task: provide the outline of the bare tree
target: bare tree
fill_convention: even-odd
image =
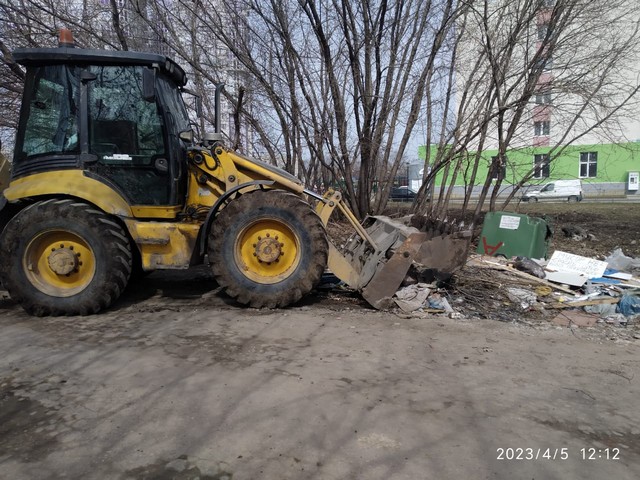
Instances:
[[[534,117],[543,112],[554,122],[554,135],[547,139],[550,162],[558,157],[569,144],[597,134],[609,137],[637,104],[639,58],[638,54],[640,7],[634,2],[618,0],[605,4],[583,0],[532,1],[519,0],[485,1],[468,2],[469,8],[458,24],[456,45],[449,60],[451,67],[448,82],[457,107],[443,112],[455,119],[440,133],[436,148],[427,148],[429,164],[416,208],[436,216],[446,216],[452,191],[459,179],[464,177],[466,186],[463,211],[470,207],[472,196],[477,200],[473,206],[476,219],[487,200],[490,209],[503,208],[533,175],[535,168],[532,162],[524,176],[520,167],[509,164],[509,151],[532,147]],[[435,202],[428,203],[437,178],[440,182],[440,194]],[[486,149],[494,149],[498,152],[488,163],[481,153]],[[490,172],[481,183],[477,180],[482,170]],[[506,192],[502,204],[498,206],[498,194]],[[543,105],[535,104],[541,97]]]
[[[240,0],[228,4],[225,12],[205,7],[202,2],[180,2],[182,12],[187,11],[198,20],[200,36],[193,40],[202,47],[219,42],[232,53],[247,74],[247,84],[243,89],[252,100],[253,110],[243,112],[257,128],[259,141],[288,170],[298,172],[310,184],[326,187],[326,182],[343,187],[358,216],[383,209],[389,192],[389,184],[381,180],[394,175],[401,164],[423,105],[422,99],[439,66],[437,61],[458,12],[452,1],[383,1],[311,0],[292,2]],[[177,13],[167,13],[165,28],[174,29],[182,23]],[[196,65],[191,65],[210,80],[213,69],[203,69],[207,62]],[[377,183],[383,185],[376,198],[371,195]],[[182,50],[180,56],[188,57]]]
[[[101,3],[75,0],[0,0],[0,106],[2,113],[0,120],[0,137],[5,145],[12,143],[19,113],[19,106],[24,78],[23,69],[12,59],[11,52],[17,47],[54,47],[57,43],[59,30],[63,27],[72,29],[77,43],[81,46],[91,48],[128,49],[127,36],[131,37],[132,31],[141,34],[129,25],[125,30],[128,21],[124,17],[123,7],[116,2],[112,2],[107,5]]]
[[[205,116],[200,128],[209,128],[214,122],[213,90],[218,83],[227,81],[226,98],[231,108],[223,123],[233,146],[283,166],[319,190],[335,185],[344,190],[358,216],[384,210],[393,178],[406,160],[410,141],[416,137],[418,121],[422,125],[427,154],[423,182],[413,211],[446,217],[456,183],[465,182],[463,211],[472,208],[477,215],[486,203],[498,209],[500,199],[510,200],[532,175],[504,177],[517,170],[509,161],[509,151],[530,146],[533,118],[541,108],[550,110],[555,123],[564,129],[550,138],[549,153],[551,161],[569,144],[593,134],[614,137],[622,119],[636,113],[640,5],[630,0],[612,0],[605,4],[588,0],[360,0],[259,0],[133,0],[97,2],[82,0],[0,0],[0,54],[0,99],[4,112],[0,127],[15,128],[23,71],[11,59],[10,51],[17,46],[54,46],[58,27],[72,27],[80,46],[114,49],[143,49],[172,55],[187,67],[196,92],[203,97]],[[533,101],[541,94],[550,96],[552,104],[540,106]],[[485,159],[482,152],[490,148],[498,151],[493,159]],[[485,180],[481,173],[487,168],[491,172]]]

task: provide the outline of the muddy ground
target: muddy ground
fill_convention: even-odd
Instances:
[[[296,306],[281,310],[242,309],[219,292],[205,268],[184,272],[155,273],[133,285],[109,311],[93,317],[31,318],[0,291],[0,477],[13,479],[58,478],[107,479],[411,479],[432,478],[525,479],[640,479],[640,337],[634,324],[624,327],[598,324],[590,328],[564,328],[498,301],[495,318],[485,313],[454,318],[434,315],[411,316],[371,310],[352,292],[338,289],[318,291]],[[527,208],[564,209],[554,213],[561,221],[579,223],[596,237],[588,243],[561,240],[552,245],[573,253],[603,255],[619,244],[627,254],[638,256],[639,205],[582,206],[536,205]]]

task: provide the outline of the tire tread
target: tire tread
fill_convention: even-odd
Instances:
[[[14,300],[21,304],[28,313],[39,316],[78,315],[95,314],[111,305],[124,290],[130,277],[132,266],[132,255],[129,242],[123,229],[104,213],[85,203],[70,199],[49,199],[32,204],[21,211],[7,224],[0,239],[0,252],[4,258],[13,258],[15,262],[5,262],[0,268],[0,278]],[[44,294],[35,288],[21,271],[22,261],[14,259],[19,258],[20,244],[29,242],[29,238],[24,238],[23,231],[24,226],[37,224],[51,218],[59,219],[61,229],[73,230],[75,224],[79,224],[96,233],[95,238],[103,242],[104,258],[97,261],[105,266],[104,281],[97,279],[102,277],[98,271],[92,281],[84,290],[70,297],[55,297]],[[95,252],[97,245],[91,245]]]
[[[209,234],[209,259],[214,276],[219,284],[230,297],[234,298],[240,303],[256,308],[281,308],[297,302],[317,285],[324,271],[328,257],[328,242],[324,225],[312,207],[300,197],[292,193],[279,190],[258,190],[242,196],[228,203],[216,219]],[[241,275],[233,275],[233,265],[234,251],[225,251],[225,236],[237,226],[237,222],[246,217],[248,212],[258,212],[264,209],[280,210],[294,215],[308,240],[309,246],[303,243],[304,255],[308,255],[307,268],[300,268],[288,278],[276,285],[258,284]]]

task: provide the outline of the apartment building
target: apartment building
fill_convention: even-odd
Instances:
[[[504,194],[514,186],[526,179],[525,188],[560,179],[582,179],[586,196],[620,196],[639,195],[638,176],[640,169],[640,117],[635,112],[640,101],[640,94],[630,95],[637,89],[640,76],[640,58],[630,42],[638,47],[638,38],[632,38],[640,20],[640,8],[631,0],[616,0],[609,11],[592,2],[593,8],[584,10],[583,16],[577,15],[569,26],[564,25],[562,35],[555,36],[558,18],[557,6],[567,7],[567,1],[542,0],[535,5],[535,12],[526,34],[519,36],[514,51],[518,52],[506,64],[512,70],[498,72],[506,77],[504,92],[517,91],[530,77],[526,75],[527,69],[540,68],[536,73],[534,89],[519,114],[517,126],[504,153],[500,154],[500,139],[505,137],[505,131],[498,132],[498,121],[493,117],[481,147],[473,142],[467,146],[469,156],[474,156],[474,149],[480,148],[483,161],[474,180],[477,190],[489,176],[502,181]],[[482,73],[473,63],[474,55],[480,55],[484,46],[483,32],[475,32],[472,25],[463,40],[465,53],[458,74],[455,103],[465,102],[473,107],[473,99],[463,98],[483,89],[469,89],[467,81]],[[489,19],[495,22],[490,28],[499,29],[511,24],[508,15],[516,15],[515,0],[495,0],[490,3]],[[455,181],[461,196],[470,179],[460,174]],[[427,147],[420,147],[419,158],[426,158]],[[463,115],[471,115],[472,107],[458,110]],[[507,124],[512,118],[508,114],[501,119]],[[443,182],[441,174],[435,184]],[[435,152],[436,146],[430,146],[431,153]],[[615,108],[625,102],[625,108]],[[499,168],[494,168],[498,159]]]

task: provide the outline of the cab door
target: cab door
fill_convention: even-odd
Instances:
[[[166,140],[167,136],[162,114],[155,99],[145,100],[143,93],[143,72],[144,66],[92,66],[87,69],[92,73],[88,88],[88,129],[89,151],[98,159],[87,168],[99,178],[109,183],[133,205],[148,205],[158,206],[175,205],[177,201],[170,172],[169,151]]]

